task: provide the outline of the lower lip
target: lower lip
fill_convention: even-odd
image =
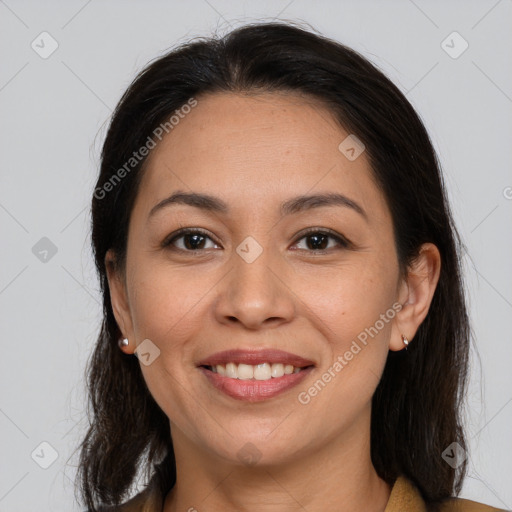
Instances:
[[[198,367],[213,386],[227,395],[233,398],[244,401],[253,402],[260,402],[274,397],[286,391],[299,384],[314,368],[311,366],[297,373],[286,374],[281,377],[273,378],[261,381],[253,379],[247,380],[243,380],[226,377],[203,367]]]

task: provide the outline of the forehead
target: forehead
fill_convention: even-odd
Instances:
[[[198,97],[196,106],[175,125],[149,155],[139,193],[150,202],[156,202],[177,189],[214,194],[235,206],[247,206],[256,202],[263,204],[275,200],[280,202],[288,196],[322,191],[341,192],[366,205],[372,204],[371,209],[386,208],[383,197],[374,182],[372,172],[364,152],[354,160],[349,160],[339,149],[340,144],[350,135],[336,120],[326,107],[316,99],[289,93],[274,93],[254,94],[216,93]]]

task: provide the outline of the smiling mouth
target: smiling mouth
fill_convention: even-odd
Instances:
[[[255,365],[228,363],[227,364],[201,365],[198,368],[214,388],[226,395],[234,399],[251,403],[262,402],[278,396],[293,388],[305,379],[314,370],[315,364],[302,367],[279,363],[262,363]]]
[[[313,367],[313,365],[303,366],[305,367],[294,366],[290,364],[276,363],[263,363],[255,365],[251,365],[247,364],[230,362],[225,364],[207,365],[202,365],[201,367],[222,377],[241,380],[266,381],[282,377],[286,375],[296,374],[302,371]]]

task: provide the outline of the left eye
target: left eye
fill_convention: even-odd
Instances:
[[[319,231],[311,232],[301,238],[295,246],[296,247],[302,250],[322,251],[330,249],[334,247],[348,247],[348,242],[340,237],[327,232]],[[300,247],[302,241],[306,241],[302,243],[303,247]]]

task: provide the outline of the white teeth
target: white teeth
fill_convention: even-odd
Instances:
[[[271,369],[271,376],[275,378],[284,376],[284,365],[280,363],[273,363]]]
[[[238,378],[238,374],[237,365],[234,363],[227,363],[226,366],[226,376],[230,378]],[[217,365],[217,369],[218,367],[220,365]]]
[[[264,363],[262,364],[256,365],[254,368],[254,378],[257,380],[269,380],[271,377],[271,367],[269,363]]]
[[[243,380],[248,380],[253,378],[254,376],[254,367],[251,365],[243,364],[239,364],[238,367],[238,379]]]
[[[299,373],[301,368],[290,365],[284,365],[280,363],[262,363],[257,365],[253,365],[230,363],[225,364],[227,365],[217,365],[210,367],[213,372],[225,377],[234,378],[242,380],[248,380],[253,379],[263,381],[288,375],[294,373]]]

